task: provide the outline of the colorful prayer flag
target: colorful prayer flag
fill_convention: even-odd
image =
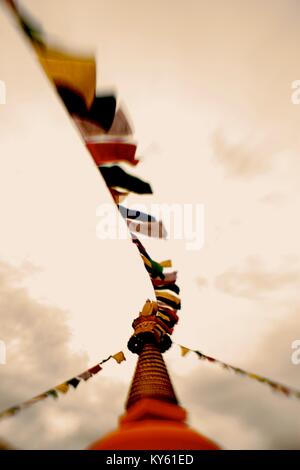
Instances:
[[[67,54],[58,50],[40,46],[35,44],[35,48],[40,62],[50,80],[54,82],[57,86],[61,85],[74,91],[82,97],[88,109],[90,108],[95,98],[96,82],[96,65],[94,57],[90,57],[78,56]]]
[[[136,149],[137,148],[136,144],[130,142],[126,142],[108,141],[109,142],[101,141],[97,142],[87,139],[86,140],[86,145],[92,156],[97,166],[99,166],[107,163],[122,162],[126,162],[136,166],[139,162],[139,160],[135,159]]]
[[[115,361],[119,364],[124,361],[126,360],[124,353],[121,351],[117,353],[112,356]]]
[[[110,167],[104,166],[99,167],[99,171],[100,171],[106,183],[110,187],[115,187],[120,188],[134,192],[140,194],[152,194],[152,190],[149,184],[134,176],[129,174],[120,167],[115,165]]]

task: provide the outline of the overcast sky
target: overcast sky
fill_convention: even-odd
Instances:
[[[199,251],[187,251],[185,240],[149,241],[144,243],[158,260],[171,257],[179,271],[183,307],[174,337],[176,341],[300,389],[300,367],[291,363],[291,342],[300,338],[300,311],[299,195],[300,107],[291,103],[291,82],[300,78],[299,50],[299,3],[294,0],[163,1],[25,0],[21,2],[38,19],[51,40],[72,49],[96,53],[98,68],[98,92],[116,89],[133,122],[142,162],[134,171],[153,184],[154,195],[146,198],[131,195],[129,203],[151,202],[205,204],[205,246]],[[100,242],[95,235],[97,204],[109,201],[109,195],[69,119],[41,71],[29,47],[16,34],[0,10],[1,59],[0,79],[7,81],[7,104],[0,107],[1,159],[1,246],[0,250],[1,336],[8,344],[8,363],[1,367],[0,403],[2,408],[40,392],[80,371],[107,355],[125,347],[132,319],[152,290],[133,246],[126,242]],[[300,448],[300,402],[273,394],[267,387],[227,373],[192,357],[180,358],[176,347],[165,355],[180,399],[189,412],[191,425],[227,448],[258,449]],[[103,372],[56,402],[48,400],[0,424],[0,435],[19,448],[83,448],[117,424],[136,359],[128,352],[125,365],[108,364]]]

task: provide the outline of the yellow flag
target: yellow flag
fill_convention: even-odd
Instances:
[[[154,314],[157,310],[157,306],[156,302],[152,301],[151,302],[148,298],[146,302],[147,303],[145,303],[141,312],[142,317],[143,316],[146,316]]]
[[[183,357],[188,354],[191,350],[188,348],[181,345],[180,344],[181,354]]]
[[[142,254],[141,255],[141,256],[143,260],[145,265],[147,265],[150,269],[152,266],[152,265],[151,261]]]
[[[63,383],[55,387],[56,390],[62,392],[60,393],[64,393],[64,394],[68,392],[69,386],[67,383]]]
[[[126,360],[124,353],[121,351],[117,353],[112,356],[113,358],[114,359],[115,359],[118,364],[119,364],[124,361]]]
[[[249,373],[247,374],[249,378],[251,378],[255,380],[259,380],[260,378],[257,374],[251,373]]]
[[[155,290],[156,296],[159,297],[159,300],[163,299],[167,299],[173,302],[177,305],[180,305],[181,302],[179,298],[173,295],[168,293],[161,290]]]
[[[258,376],[257,379],[258,381],[264,383],[268,383],[268,379],[260,376]]]
[[[161,319],[168,321],[166,322],[170,321],[170,320],[169,316],[163,314],[162,312],[158,311],[157,314],[158,317],[163,318]]]
[[[40,62],[49,79],[53,81],[57,85],[66,87],[78,93],[85,101],[87,108],[90,108],[95,96],[96,86],[96,65],[94,57],[85,57],[75,56],[63,53],[54,49],[46,48],[35,46],[36,51]]]
[[[159,262],[160,266],[162,267],[169,268],[167,267],[172,267],[172,261],[170,260],[167,260]]]

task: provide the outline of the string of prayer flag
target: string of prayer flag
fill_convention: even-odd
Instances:
[[[70,386],[74,389],[76,389],[81,381],[87,381],[102,370],[102,365],[107,362],[111,359],[113,359],[119,364],[126,360],[125,354],[121,351],[113,355],[111,355],[94,366],[88,369],[74,377],[36,396],[17,405],[11,407],[0,412],[0,419],[12,416],[24,409],[28,407],[45,399],[50,396],[56,399],[59,398],[59,394],[66,394],[70,391]]]
[[[274,381],[268,378],[245,370],[219,360],[207,355],[199,351],[191,349],[181,345],[179,345],[181,351],[181,355],[184,356],[191,352],[197,355],[200,360],[205,360],[211,363],[219,364],[224,370],[231,371],[237,374],[267,385],[274,391],[282,394],[288,397],[294,397],[300,399],[300,391],[290,387]]]
[[[164,273],[164,268],[172,267],[172,262],[168,260],[157,262],[151,259],[143,245],[135,234],[131,234],[133,243],[136,245],[144,262],[144,264],[149,274],[155,292],[157,309],[156,316],[159,321],[159,325],[165,333],[172,334],[173,328],[179,319],[176,311],[181,308],[181,300],[174,294],[179,294],[180,290],[176,283],[177,272],[168,273]]]
[[[137,146],[131,139],[132,129],[122,108],[116,111],[116,97],[112,95],[96,96],[96,66],[94,57],[75,56],[50,47],[44,43],[40,43],[33,38],[38,35],[28,26],[27,33],[38,56],[39,60],[50,80],[55,84],[57,91],[83,138],[84,142],[100,171],[116,203],[119,204],[129,192],[140,194],[153,194],[150,184],[128,173],[115,163],[123,162],[135,165],[139,162],[135,157]],[[159,262],[154,261],[148,254],[139,240],[135,239],[133,233],[138,233],[153,237],[166,238],[167,234],[162,222],[155,219],[145,214],[139,213],[140,217],[144,215],[145,220],[127,216],[125,219],[129,227],[133,240],[139,250],[155,291],[157,310],[157,327],[163,335],[172,333],[173,327],[178,321],[177,311],[182,307],[178,296],[179,288],[175,285],[177,272],[165,272],[165,268],[169,268],[173,265],[170,260]],[[76,378],[72,378],[70,384],[73,388],[79,384],[76,380],[89,380],[97,369],[85,371]],[[58,393],[68,393],[69,385],[61,384],[47,393],[56,397]],[[121,362],[125,358],[120,354],[113,358]],[[19,20],[23,19],[15,7],[15,12]]]

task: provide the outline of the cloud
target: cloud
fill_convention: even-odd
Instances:
[[[66,323],[67,313],[55,307],[45,305],[31,298],[25,288],[19,286],[23,270],[19,270],[4,263],[0,263],[0,323],[1,339],[6,343],[7,357],[7,364],[1,368],[1,376],[5,379],[1,385],[0,407],[6,406],[8,401],[24,399],[27,391],[26,383],[30,376],[30,383],[27,394],[32,389],[38,389],[40,383],[46,382],[48,377],[62,377],[74,368],[75,361],[80,369],[87,364],[87,355],[72,354],[69,348],[71,333]],[[21,388],[12,386],[20,374],[24,382]]]
[[[227,373],[215,366],[199,362],[187,377],[172,373],[179,396],[188,409],[193,427],[219,442],[224,448],[300,448],[299,403],[273,394],[266,386]],[[53,372],[54,367],[60,368],[64,379],[69,377],[68,368],[72,369],[75,359],[78,372],[86,367],[85,358],[71,354],[67,346],[69,333],[64,323],[65,313],[39,304],[32,300],[24,290],[15,286],[13,280],[18,278],[18,274],[10,267],[2,264],[0,269],[1,327],[6,324],[5,334],[7,339],[17,330],[19,342],[8,341],[10,362],[12,369],[7,370],[5,365],[1,370],[1,401],[16,399],[24,395],[30,396],[28,389],[34,384],[38,392],[44,390],[44,378]],[[17,448],[30,449],[82,449],[117,426],[118,415],[122,413],[128,386],[117,380],[108,379],[100,374],[93,379],[58,400],[47,400],[24,411],[12,418],[0,422],[0,435]],[[290,304],[291,317],[277,325],[255,353],[249,364],[240,364],[237,357],[237,365],[295,386],[300,385],[296,368],[290,362],[290,346],[299,325],[299,310]],[[9,305],[11,316],[4,319],[2,313],[4,305]],[[22,356],[21,366],[16,363],[21,352]]]
[[[273,268],[269,268],[264,267],[262,261],[258,258],[249,257],[243,265],[229,269],[216,277],[215,282],[215,287],[219,290],[227,294],[234,296],[252,299],[264,298],[271,295],[287,289],[299,289],[300,285],[300,267],[286,265]]]
[[[30,297],[25,289],[19,286],[26,268],[17,269],[0,262],[0,325],[1,339],[5,342],[7,350],[7,365],[0,365],[1,380],[0,385],[0,408],[4,409],[34,396],[86,369],[88,365],[86,354],[70,350],[69,345],[71,334],[66,322],[67,313],[58,309],[38,302]],[[66,396],[61,396],[59,400],[48,399],[25,410],[13,417],[0,421],[0,435],[14,447],[26,449],[78,449],[86,447],[89,443],[116,425],[118,413],[122,411],[126,389],[121,382],[107,379],[100,374],[89,382],[80,384],[76,392],[71,390]]]
[[[195,184],[191,186],[189,178],[183,178],[182,153],[192,159],[194,150],[207,137],[202,134],[208,121],[214,129],[220,124],[222,131],[214,135],[213,148],[217,161],[226,174],[243,182],[270,173],[275,150],[270,147],[270,136],[278,135],[283,147],[298,147],[299,121],[299,108],[290,105],[290,82],[299,77],[299,20],[297,0],[282,1],[268,0],[262,5],[260,1],[246,2],[190,2],[187,16],[183,15],[181,2],[174,6],[180,21],[168,22],[169,8],[166,2],[163,12],[152,5],[146,16],[144,4],[134,2],[134,8],[121,11],[121,3],[101,5],[106,26],[99,31],[98,15],[82,15],[80,2],[51,2],[51,8],[35,0],[28,0],[33,12],[43,12],[46,27],[65,39],[68,44],[101,43],[101,34],[111,38],[110,53],[101,55],[108,79],[118,77],[123,80],[123,93],[127,93],[139,121],[144,123],[139,130],[139,138],[148,138],[148,129],[154,130],[170,136],[169,140],[160,140],[161,149],[170,149],[170,159],[161,159],[160,173],[156,166],[152,173],[165,177],[177,160],[179,173],[166,180],[160,191],[168,184],[180,191],[186,179],[197,199],[217,202],[220,208],[211,217],[221,218],[224,211],[224,204],[219,205],[222,186],[213,185],[215,173],[208,178],[207,166],[201,166],[197,151],[197,166],[191,164],[190,178],[194,174]],[[179,394],[189,410],[193,424],[226,447],[259,448],[299,447],[299,403],[272,394],[267,387],[226,373],[212,366],[200,362],[188,377],[175,377]],[[56,402],[47,401],[0,425],[0,433],[17,446],[25,448],[82,448],[114,425],[124,402],[125,386],[105,379],[100,374],[96,378]],[[57,315],[46,315],[43,306],[32,304],[33,311],[42,313],[43,323],[37,326],[34,315],[31,335],[30,315],[31,303],[24,292],[16,291],[17,297],[26,298],[25,318],[21,307],[15,317],[16,333],[27,331],[20,347],[12,342],[10,354],[19,349],[33,363],[24,370],[16,368],[11,377],[12,390],[8,388],[2,396],[5,402],[27,393],[27,384],[34,382],[39,392],[48,376],[48,358],[52,358],[52,348],[47,346],[44,353],[40,344],[35,351],[31,345],[40,334],[47,341],[43,326],[49,330],[53,345],[57,343],[56,333],[67,345],[69,333],[62,318],[66,314],[56,310]],[[299,320],[291,323],[288,316],[278,325],[272,317],[270,323],[278,328],[254,355],[253,362],[238,365],[267,373],[286,382],[295,381],[299,370],[289,364],[289,337],[298,333]],[[231,295],[254,298],[275,295],[276,290],[297,289],[297,281],[291,279],[292,268],[275,269],[272,288],[269,277],[273,270],[268,267],[251,268],[250,281],[238,275],[246,266],[236,266],[222,274],[229,276],[220,280],[220,290]],[[241,125],[264,133],[266,145],[245,132],[235,139],[236,129],[230,129],[231,120],[241,118]],[[74,11],[75,6],[80,22],[73,21],[66,27],[63,15],[57,18],[57,8]],[[132,9],[138,20],[128,36],[125,29],[111,26],[124,23],[124,14],[132,20]],[[291,169],[290,163],[282,159],[283,170],[279,176],[290,181],[300,173]],[[145,51],[136,48],[136,39],[141,32],[145,38],[149,61],[140,61]],[[127,35],[126,67],[121,59],[119,43]],[[216,321],[212,327],[215,342],[222,338],[223,330]],[[61,347],[60,352],[72,370],[74,365],[67,349]],[[142,83],[155,92],[149,98],[146,107],[142,88]],[[155,43],[150,20],[152,12],[158,21]],[[7,312],[14,303],[13,292],[3,311]],[[169,117],[173,106],[185,119],[178,119],[178,112],[174,112],[175,120]],[[163,96],[159,95],[156,84],[162,82]],[[184,88],[182,101],[177,100],[179,88]],[[199,329],[208,315],[194,324]],[[165,81],[159,73],[163,66],[166,70]],[[279,285],[279,270],[286,274]],[[153,67],[152,50],[159,67]],[[55,375],[55,359],[49,371]],[[61,374],[65,378],[63,365],[58,365]],[[210,192],[200,185],[211,185]],[[283,332],[285,326],[289,332],[286,338]],[[187,136],[191,147],[186,149]],[[240,214],[247,218],[247,210]],[[245,207],[241,197],[241,207]]]
[[[272,392],[269,387],[224,371],[219,366],[200,361],[197,366],[185,377],[174,376],[176,383],[176,387],[183,402],[188,408],[191,424],[200,432],[209,436],[228,449],[300,449],[300,404],[299,400],[288,398]],[[252,358],[247,364],[243,364],[236,358],[235,365],[259,373],[296,388],[300,389],[300,366],[293,365],[291,361],[291,341],[298,335],[300,337],[299,319],[300,315],[300,304],[296,307],[291,306],[290,315],[276,325],[260,346],[254,353]]]
[[[228,140],[221,132],[216,132],[212,139],[212,147],[216,160],[224,169],[227,175],[235,177],[251,178],[267,172],[271,168],[272,156],[266,149],[258,145],[255,146],[246,140],[233,143]]]
[[[0,429],[1,434],[17,447],[23,449],[85,449],[93,442],[102,437],[108,432],[116,428],[118,424],[118,415],[123,413],[123,405],[127,388],[123,383],[105,378],[100,374],[88,382],[81,384],[75,391],[71,391],[57,400],[48,400],[33,406],[13,417],[2,422]]]

